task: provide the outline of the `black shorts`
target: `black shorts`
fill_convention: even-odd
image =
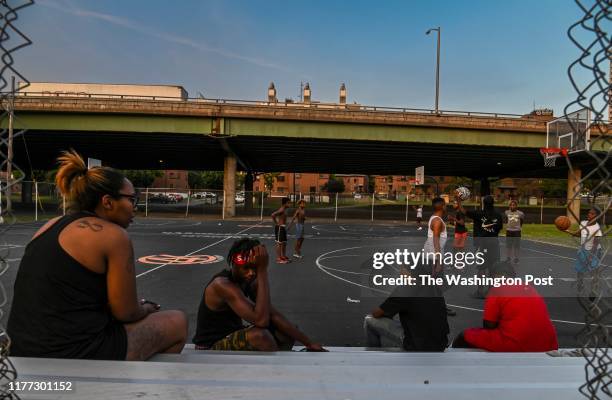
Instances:
[[[283,225],[275,225],[275,241],[278,243],[286,243],[287,241],[287,234],[286,227]]]

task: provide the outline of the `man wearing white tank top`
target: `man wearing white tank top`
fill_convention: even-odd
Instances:
[[[428,222],[428,228],[427,239],[423,247],[425,254],[432,253],[436,253],[435,257],[428,257],[431,264],[432,262],[432,275],[435,276],[443,275],[443,266],[441,262],[447,238],[447,232],[446,225],[443,218],[446,213],[446,204],[444,198],[437,197],[432,200],[433,213]],[[455,311],[447,307],[447,315],[452,316],[456,315]]]

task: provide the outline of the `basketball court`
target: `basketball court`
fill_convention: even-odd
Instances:
[[[376,252],[393,252],[397,249],[420,251],[425,240],[427,230],[417,231],[414,224],[382,224],[313,222],[307,224],[303,253],[304,258],[286,265],[275,264],[272,255],[269,268],[272,299],[277,308],[312,337],[328,346],[365,346],[362,328],[363,317],[384,300],[389,291],[386,287],[376,287],[372,282],[373,275],[398,276],[397,268],[385,266],[380,272],[372,268],[372,254]],[[275,252],[272,221],[196,221],[177,219],[137,219],[128,230],[134,243],[139,296],[158,302],[165,309],[181,309],[189,316],[190,339],[194,333],[197,309],[204,286],[215,273],[226,266],[225,257],[234,239],[248,236],[258,238],[267,246],[269,253]],[[584,311],[576,300],[576,276],[574,270],[576,248],[564,247],[523,239],[517,275],[531,274],[538,277],[552,276],[554,285],[537,287],[539,291],[546,299],[551,317],[554,321],[561,347],[579,347],[576,336],[584,326]],[[449,318],[452,336],[467,327],[481,326],[484,301],[470,297],[473,287],[454,287],[445,293],[446,302],[457,312],[457,316]],[[12,287],[20,258],[28,241],[41,223],[13,225],[8,236],[9,260],[12,267],[6,281],[8,299],[12,299]],[[608,255],[603,260],[604,278],[608,283],[612,278],[612,256]],[[290,256],[294,240],[290,231],[288,253]],[[460,273],[472,275],[476,272],[467,268]],[[500,244],[504,260],[504,237]],[[471,239],[465,249],[470,250]],[[612,319],[606,322],[612,325]]]

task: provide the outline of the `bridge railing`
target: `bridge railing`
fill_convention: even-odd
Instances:
[[[117,100],[125,100],[174,102],[217,105],[233,105],[246,106],[288,108],[310,109],[331,111],[388,113],[409,114],[425,114],[449,116],[460,116],[494,118],[525,118],[519,114],[453,110],[442,110],[436,111],[432,109],[364,105],[355,103],[350,104],[315,102],[306,103],[302,102],[284,101],[271,102],[258,100],[197,98],[131,94],[103,94],[79,92],[18,92],[18,97],[39,98],[77,98]]]

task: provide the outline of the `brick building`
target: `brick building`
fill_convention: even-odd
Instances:
[[[290,173],[284,172],[276,176],[273,181],[273,185],[271,189],[265,187],[265,180],[263,174],[257,175],[254,180],[253,187],[253,191],[270,191],[276,194],[287,194],[295,192],[298,193],[314,193],[321,192],[325,184],[328,182],[330,174],[306,173]]]
[[[155,179],[151,187],[157,188],[188,189],[188,171],[180,170],[163,170],[163,176],[155,178]]]

